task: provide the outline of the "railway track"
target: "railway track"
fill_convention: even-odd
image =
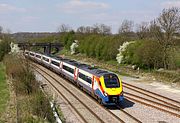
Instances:
[[[136,118],[124,110],[117,104],[116,107],[120,110],[125,114],[130,117],[135,121],[139,123],[141,123],[141,121]]]
[[[101,113],[96,110],[99,109],[100,111],[100,108],[101,108],[101,111],[103,110],[101,107],[96,107],[95,107],[92,105],[87,105],[87,100],[86,98],[86,102],[81,100],[79,97],[82,97],[82,95],[77,95],[76,91],[68,89],[69,88],[73,89],[70,87],[68,87],[61,83],[58,79],[51,75],[49,75],[49,73],[43,70],[37,66],[35,67],[36,71],[44,77],[59,94],[63,96],[63,97],[71,106],[75,111],[81,118],[83,121],[87,123],[92,122],[99,122],[103,123],[108,122],[118,122],[116,123],[120,122],[124,123],[124,121],[117,117],[116,117],[108,112],[103,111],[104,112],[102,114],[102,112]],[[62,88],[57,88],[57,85],[58,85],[64,88],[62,93]],[[106,117],[103,116],[103,114],[104,113],[106,114]],[[69,93],[69,95],[66,94]],[[69,98],[70,96],[71,98],[71,99]],[[55,83],[56,81],[56,85]],[[83,98],[85,98],[84,96]]]
[[[165,112],[180,118],[180,102],[177,101],[161,95],[155,93],[138,87],[127,83],[123,82],[123,87],[124,87],[134,92],[135,93],[124,92],[124,95],[126,98],[131,100],[145,105],[148,106],[152,107]],[[140,95],[142,96],[139,96]]]
[[[111,121],[105,120],[106,119],[108,115],[107,114],[105,118],[100,118],[104,120],[100,122],[115,122],[111,120],[114,118],[117,120],[119,121],[117,122],[121,122],[123,123],[127,121],[132,122],[141,123],[141,121],[134,117],[126,111],[125,111],[120,107],[117,105],[117,111],[118,109],[120,113],[121,111],[121,115],[123,112],[123,116],[119,115],[118,117],[116,113],[115,115],[110,109],[108,109],[101,105],[95,100],[94,99],[94,98],[88,96],[88,98],[90,98],[92,102],[97,104],[95,105],[98,105],[101,109],[102,110],[102,109],[109,113],[109,114]],[[65,79],[63,79],[58,75],[55,73],[51,71],[53,75],[51,75],[46,72],[47,70],[47,69],[41,66],[36,64],[37,65],[33,64],[33,65],[37,66],[35,67],[36,71],[38,68],[40,71],[39,72],[39,74],[45,73],[48,77],[49,76],[55,80],[53,81],[55,81],[59,84],[67,89],[69,88],[66,88],[70,86],[68,85],[66,86],[61,84],[60,81],[61,80],[65,81],[63,80]],[[75,94],[72,92],[76,92],[80,91],[78,87],[77,89],[77,86],[72,85],[72,83],[68,81],[67,81],[62,84],[68,83],[72,86],[78,90],[71,92],[72,96],[73,95]],[[97,113],[98,115],[98,116],[102,113],[102,116],[105,114],[102,112],[101,113]],[[87,95],[88,94],[83,91],[81,91],[81,93],[83,92],[87,97]],[[56,78],[54,77],[57,76],[61,79]],[[75,105],[73,109],[76,108]],[[90,108],[89,108],[89,109],[93,110]],[[96,111],[100,112],[97,110],[96,110]],[[85,120],[84,118],[83,122]],[[41,71],[42,71],[41,73],[40,70]],[[45,77],[44,75],[43,77]],[[79,97],[81,97],[80,95]],[[90,105],[92,105],[91,103]]]

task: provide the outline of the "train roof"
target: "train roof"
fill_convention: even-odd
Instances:
[[[81,63],[77,61],[65,58],[59,57],[60,56],[51,55],[43,54],[43,55],[53,58],[57,60],[60,60],[74,66],[78,67],[78,68],[88,72],[94,75],[99,77],[105,75],[106,74],[110,74],[111,73],[112,75],[112,72],[106,70],[100,69],[96,67],[91,66],[83,63]]]

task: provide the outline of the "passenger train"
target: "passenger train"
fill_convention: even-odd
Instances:
[[[108,71],[96,68],[86,64],[83,64],[74,60],[67,59],[60,57],[42,54],[31,51],[25,51],[25,56],[40,64],[41,64],[59,74],[60,74],[74,83],[80,88],[84,90],[89,94],[95,98],[100,104],[107,105],[113,105],[122,102],[124,98],[123,95],[123,91],[122,82],[121,80],[115,73]]]

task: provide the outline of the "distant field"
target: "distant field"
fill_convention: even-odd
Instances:
[[[2,112],[3,113],[6,107],[8,99],[9,99],[9,91],[8,86],[6,82],[5,73],[5,69],[2,63],[0,63],[0,117]]]

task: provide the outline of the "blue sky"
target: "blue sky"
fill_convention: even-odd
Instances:
[[[52,32],[57,31],[58,26],[62,24],[66,24],[70,25],[74,29],[82,25],[87,26],[92,25],[96,23],[103,23],[108,25],[112,27],[112,31],[115,33],[124,19],[132,20],[136,23],[147,22],[157,17],[163,8],[173,7],[172,6],[180,7],[180,0],[0,0],[0,25],[7,29],[9,29],[13,32]]]

